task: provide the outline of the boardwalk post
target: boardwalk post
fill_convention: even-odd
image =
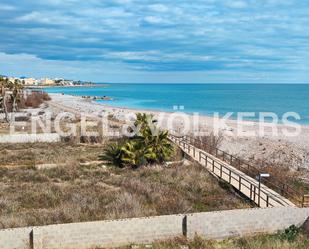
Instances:
[[[242,179],[240,175],[239,176],[239,192],[241,189],[241,179]]]
[[[261,174],[259,174],[259,193],[258,206],[261,207]]]
[[[269,196],[267,194],[266,201],[266,207],[269,207]]]
[[[231,170],[229,170],[229,182],[231,185]]]

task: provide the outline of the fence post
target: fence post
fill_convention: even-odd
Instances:
[[[305,205],[305,195],[303,195],[302,198],[302,202],[301,207],[303,208]]]
[[[240,175],[239,176],[239,190],[241,190],[241,179],[242,179]]]
[[[269,196],[267,194],[266,201],[266,207],[270,206],[269,205]]]

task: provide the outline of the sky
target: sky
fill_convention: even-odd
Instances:
[[[13,76],[42,77],[59,77],[78,80],[90,80],[96,82],[165,83],[309,83],[309,1],[305,0],[98,0],[46,0],[42,1],[32,0],[0,0],[0,74]]]

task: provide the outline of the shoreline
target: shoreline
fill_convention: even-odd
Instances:
[[[48,93],[50,96],[54,95],[69,96],[79,98],[83,101],[108,108],[116,108],[116,109],[129,111],[136,112],[158,113],[162,113],[171,114],[177,112],[179,110],[171,111],[155,109],[149,109],[130,107],[118,106],[110,105],[107,103],[99,102],[95,100],[88,100],[81,97],[83,96],[69,94],[55,93]],[[268,125],[272,123],[266,120],[263,122],[261,122],[255,119],[244,119],[239,122],[251,122],[255,124],[255,125],[259,124],[263,124]],[[199,116],[202,117],[210,119],[214,119],[214,116],[203,114],[198,113]],[[309,123],[298,123],[296,120],[295,123],[296,123],[302,127],[305,127],[309,129]],[[187,115],[193,117],[195,113],[187,112],[183,111],[185,110],[181,110],[179,111]],[[231,117],[226,120],[233,122],[237,122],[237,118],[233,117]],[[275,125],[278,126],[286,127],[286,125],[282,123],[279,122],[279,123]],[[106,100],[105,102],[114,101],[112,100]],[[219,115],[220,120],[223,117]],[[103,100],[98,100],[101,101]]]
[[[100,103],[96,101],[84,99],[82,96],[78,96],[74,95],[57,93],[48,93],[52,98],[56,97],[59,102],[59,98],[60,99],[65,102],[74,100],[79,102],[98,107],[99,108],[106,108],[99,111],[113,112],[130,113],[135,113],[142,112],[148,114],[152,114],[156,115],[161,114],[169,116],[174,114],[176,112],[170,111],[164,111],[148,109],[138,108],[134,108],[118,106],[108,105],[108,103]],[[230,118],[226,119],[226,124],[232,126],[233,129],[238,122],[243,124],[248,125],[253,129],[254,129],[261,125],[267,127],[272,124],[269,122],[261,122],[254,120],[242,120],[238,121],[237,119]],[[213,124],[215,117],[208,115],[201,114],[202,115],[198,115],[203,123],[206,121],[207,124]],[[302,130],[306,130],[309,136],[309,125],[305,124],[298,124]],[[285,129],[290,127],[284,124],[279,123],[274,125],[279,129]],[[194,114],[183,112],[179,112],[186,116],[193,118]],[[92,110],[92,108],[88,106],[88,110],[84,113],[91,112],[96,112]],[[83,109],[81,106],[79,109]],[[221,120],[221,117],[218,118]],[[74,110],[74,102],[73,105]]]
[[[264,136],[256,135],[261,125],[263,125],[267,128],[270,124],[251,121],[242,121],[241,123],[245,128],[243,133],[239,134],[235,133],[237,126],[237,120],[228,119],[226,123],[231,129],[221,128],[219,133],[222,135],[223,141],[220,148],[233,155],[246,159],[250,159],[275,162],[282,162],[286,164],[290,167],[304,169],[308,172],[308,180],[309,178],[309,142],[309,126],[300,125],[301,131],[297,136],[289,137],[282,134],[282,130],[288,127],[282,124],[275,125],[278,130],[278,134],[274,136],[266,128]],[[158,122],[162,128],[167,128],[170,117],[175,114],[171,112],[165,112],[123,107],[116,107],[87,100],[77,96],[55,93],[49,93],[52,99],[50,103],[55,103],[55,109],[58,111],[67,111],[73,113],[83,113],[97,118],[101,118],[102,113],[109,115],[121,121],[125,120],[127,114],[142,112],[148,114],[153,114],[155,119],[160,118]],[[198,126],[200,130],[208,134],[214,131],[214,125],[218,125],[214,121],[213,117],[200,115],[198,122]],[[188,113],[183,115],[192,123],[194,117]],[[176,120],[176,125],[179,125],[180,120]],[[255,135],[248,135],[252,132]]]
[[[66,86],[61,85],[57,86],[53,85],[46,85],[42,86],[30,85],[23,87],[26,89],[36,89],[53,88],[73,88],[90,87],[108,87],[109,85],[110,84],[105,84],[105,83],[103,84],[93,84],[77,85],[64,85]]]
[[[110,108],[114,108],[134,111],[148,112],[161,113],[167,113],[171,114],[175,112],[177,112],[177,110],[173,111],[162,110],[156,109],[147,109],[130,107],[116,106],[103,103],[100,103],[94,100],[92,100],[91,103],[96,104]],[[259,121],[255,119],[243,119],[242,121],[244,122],[263,123],[264,123],[265,125],[270,124],[272,123],[266,120],[263,122]],[[207,118],[215,118],[209,114],[210,115],[198,113],[199,116]],[[303,127],[308,127],[309,129],[309,123],[300,123],[294,122]],[[185,114],[190,116],[194,116],[194,112],[187,112],[183,110],[180,110]],[[237,121],[237,118],[231,117],[229,117],[228,120],[231,121]],[[284,126],[284,124],[279,122],[279,123],[275,125],[281,126]],[[65,95],[78,97],[80,96],[66,94]],[[219,118],[223,118],[222,115],[219,115]],[[114,101],[112,100],[105,100],[108,101]]]

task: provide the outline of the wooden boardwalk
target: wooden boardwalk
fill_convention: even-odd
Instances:
[[[210,173],[226,182],[230,184],[249,199],[255,203],[260,207],[264,208],[271,207],[295,207],[296,205],[289,200],[282,196],[278,193],[263,184],[260,185],[258,181],[247,175],[229,164],[210,154],[196,147],[191,144],[185,139],[170,135],[169,138],[176,144],[189,156],[207,169]]]

